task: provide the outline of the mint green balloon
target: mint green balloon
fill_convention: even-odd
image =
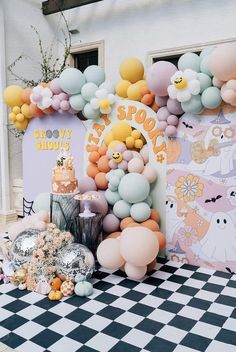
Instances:
[[[82,111],[86,104],[86,102],[83,98],[81,94],[74,94],[76,95],[72,95],[69,99],[70,104],[72,108],[78,111]]]
[[[113,212],[118,218],[122,219],[130,216],[130,211],[131,205],[127,202],[123,200],[118,200],[120,201],[116,202],[113,208]]]
[[[203,49],[201,53],[200,54],[200,58],[201,60],[205,57],[211,54],[215,48],[213,47],[208,47],[204,49]]]
[[[210,87],[203,91],[201,98],[202,102],[202,103],[206,108],[213,109],[217,107],[221,104],[222,100],[221,96],[220,91],[221,90],[216,87]]]
[[[85,69],[84,74],[87,81],[88,82],[92,82],[96,84],[98,86],[102,84],[105,80],[105,73],[103,68],[99,66],[95,65],[90,65],[92,66],[89,66]]]
[[[67,93],[72,95],[80,93],[83,85],[85,84],[86,80],[84,74],[79,70],[75,68],[66,68],[61,74],[59,78],[59,83],[62,90]]]
[[[82,112],[85,118],[86,117],[88,119],[97,119],[100,115],[100,110],[98,109],[93,109],[90,103],[87,103],[84,107],[83,111]]]
[[[178,68],[183,71],[186,69],[191,69],[197,72],[200,72],[200,58],[197,54],[189,52],[190,53],[184,53],[186,54],[182,55],[178,61]]]
[[[128,173],[121,179],[118,190],[121,197],[123,199],[129,203],[136,203],[144,201],[148,196],[150,192],[150,185],[146,178],[146,177],[141,174],[137,173]]]
[[[201,93],[207,88],[211,86],[212,86],[212,79],[207,74],[203,73],[198,73],[198,79],[200,82],[200,93]]]
[[[40,211],[47,211],[49,214],[50,210],[50,193],[45,193],[47,192],[38,194],[34,201],[33,205],[33,209],[35,213],[38,213]]]
[[[87,82],[89,83],[85,83],[81,90],[81,94],[83,98],[84,99],[89,102],[91,99],[95,97],[95,93],[98,89],[98,86],[95,84],[91,82]]]
[[[140,203],[133,204],[130,210],[130,214],[133,219],[138,222],[142,222],[148,220],[151,214],[151,210],[148,204],[144,202],[140,202]]]
[[[151,195],[150,195],[143,201],[146,203],[151,207],[153,203],[153,200]]]
[[[200,64],[200,70],[201,72],[206,74],[211,77],[213,77],[213,75],[209,69],[208,64],[209,56],[205,56],[202,60]]]
[[[113,191],[109,189],[108,188],[105,192],[105,197],[107,201],[110,205],[113,205],[121,199],[121,198],[118,192],[117,191]]]
[[[202,104],[200,95],[193,95],[189,101],[181,103],[182,108],[185,112],[189,113],[198,114],[202,112],[204,108],[203,104]]]

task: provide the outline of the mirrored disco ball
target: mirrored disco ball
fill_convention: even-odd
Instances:
[[[17,268],[26,263],[29,263],[31,259],[33,251],[36,247],[36,243],[38,236],[42,231],[37,229],[27,229],[20,233],[13,242],[11,248],[11,259],[13,264],[15,268]]]
[[[83,276],[85,279],[89,279],[92,275],[94,270],[95,264],[94,256],[90,250],[85,246],[78,243],[72,243],[59,251],[56,262],[57,270],[58,275],[64,277],[68,276],[74,280],[76,276],[79,277]]]

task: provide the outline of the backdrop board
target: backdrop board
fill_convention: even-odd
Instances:
[[[23,169],[24,191],[24,198],[26,202],[33,202],[36,197],[41,193],[47,192],[51,191],[52,170],[56,165],[56,159],[60,152],[63,149],[71,153],[74,158],[74,165],[77,179],[83,175],[83,169],[84,147],[86,130],[82,122],[74,115],[65,113],[65,114],[54,113],[51,115],[46,116],[43,118],[36,118],[32,119],[25,133],[23,140]]]
[[[177,138],[169,142],[167,176],[167,199],[166,216],[168,220],[166,229],[167,243],[167,253],[170,259],[219,270],[236,270],[236,122],[236,109],[228,105],[224,105],[222,109],[206,110],[202,115],[184,114],[179,125]]]
[[[165,234],[165,212],[166,190],[166,142],[162,134],[157,127],[158,122],[156,117],[156,113],[149,107],[139,102],[133,101],[125,99],[127,100],[118,100],[114,105],[110,114],[101,116],[101,118],[91,123],[87,128],[86,145],[86,160],[84,164],[86,173],[86,168],[88,164],[88,159],[89,151],[91,151],[91,146],[96,145],[101,145],[104,140],[104,135],[111,130],[114,124],[119,121],[125,121],[132,127],[140,131],[146,140],[148,145],[149,153],[149,163],[157,170],[157,180],[152,187],[153,204],[160,214],[161,220],[161,229]]]

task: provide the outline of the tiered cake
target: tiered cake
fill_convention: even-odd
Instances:
[[[73,158],[71,154],[65,151],[63,151],[58,155],[57,159],[57,163],[56,167],[53,168],[52,185],[52,192],[55,193],[65,194],[74,193],[78,190],[78,181],[75,176],[75,170],[73,164]]]

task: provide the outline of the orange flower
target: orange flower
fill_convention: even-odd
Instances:
[[[199,182],[199,177],[190,174],[186,177],[182,176],[178,178],[178,179],[175,185],[176,187],[175,192],[177,196],[178,199],[181,199],[185,201],[185,202],[194,201],[196,197],[201,197],[204,186],[203,184]]]

